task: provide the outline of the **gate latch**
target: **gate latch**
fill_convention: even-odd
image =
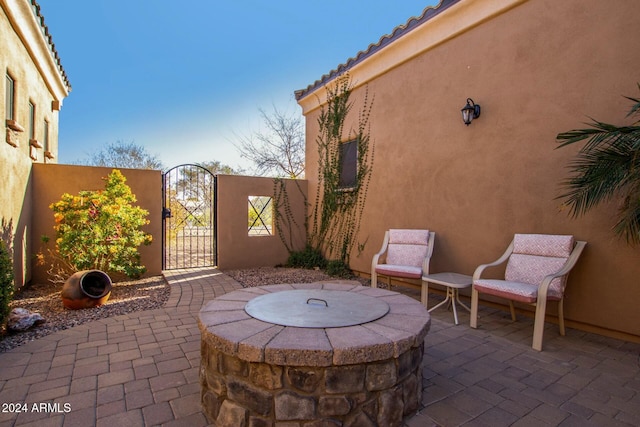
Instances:
[[[162,214],[162,218],[164,219],[171,218],[172,216],[171,209],[164,207],[163,206]]]

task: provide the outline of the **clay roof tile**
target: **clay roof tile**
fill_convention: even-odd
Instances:
[[[361,62],[408,33],[417,27],[425,23],[432,18],[461,0],[441,0],[437,6],[428,6],[419,17],[412,17],[404,24],[398,26],[389,34],[382,36],[377,43],[370,44],[366,50],[358,52],[356,56],[348,59],[345,63],[341,64],[336,68],[323,76],[305,88],[294,92],[297,101],[318,88],[319,88],[350,69],[357,64]]]
[[[65,71],[61,63],[59,55],[56,49],[51,35],[48,28],[45,23],[44,17],[40,11],[40,6],[36,0],[31,0],[32,9],[37,21],[40,25],[43,35],[49,46],[49,50],[61,76],[69,92],[71,91],[71,86]]]

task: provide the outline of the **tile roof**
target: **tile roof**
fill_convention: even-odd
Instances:
[[[45,40],[49,47],[49,50],[61,76],[69,92],[71,91],[71,86],[65,71],[61,63],[60,58],[53,42],[52,37],[44,21],[44,18],[40,11],[40,7],[36,0],[31,0],[31,7],[35,17],[40,26],[42,34]]]
[[[412,17],[404,24],[398,26],[389,34],[382,36],[376,44],[370,44],[366,51],[361,51],[354,57],[349,58],[347,61],[323,76],[305,88],[294,92],[296,100],[300,100],[302,98],[350,69],[354,66],[392,43],[396,40],[410,32],[417,27],[425,23],[460,0],[441,0],[437,6],[428,6],[419,17]]]

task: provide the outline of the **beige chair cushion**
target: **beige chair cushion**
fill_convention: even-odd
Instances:
[[[512,283],[523,283],[538,286],[547,275],[555,273],[560,270],[567,260],[574,246],[574,236],[529,234],[516,234],[514,238],[514,250],[508,261],[505,273],[505,281]],[[562,297],[566,283],[567,277],[563,276],[552,281],[548,292],[548,297],[558,299]]]
[[[538,286],[526,283],[508,281],[504,280],[481,279],[474,281],[473,286],[479,292],[504,298],[525,303],[533,303],[537,301],[538,295]],[[562,297],[554,293],[553,296],[549,290],[548,299],[554,300],[558,300]]]
[[[376,273],[389,276],[418,279],[422,276],[422,267],[407,266],[403,265],[379,264],[375,269]]]
[[[427,255],[429,234],[429,230],[417,230],[391,229],[389,232],[389,241],[386,259],[386,264],[397,266],[410,266],[417,267],[421,270],[423,262]],[[399,276],[402,277],[409,277],[407,276]]]
[[[566,258],[571,254],[574,246],[574,238],[570,235],[556,235],[534,234],[515,234],[514,239],[514,248],[513,253]]]

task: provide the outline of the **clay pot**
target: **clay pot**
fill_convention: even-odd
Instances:
[[[73,309],[81,309],[94,307],[104,304],[109,298],[112,287],[112,283],[110,277],[102,271],[98,270],[84,270],[76,273],[69,277],[63,286],[61,293],[63,304],[66,308]]]

